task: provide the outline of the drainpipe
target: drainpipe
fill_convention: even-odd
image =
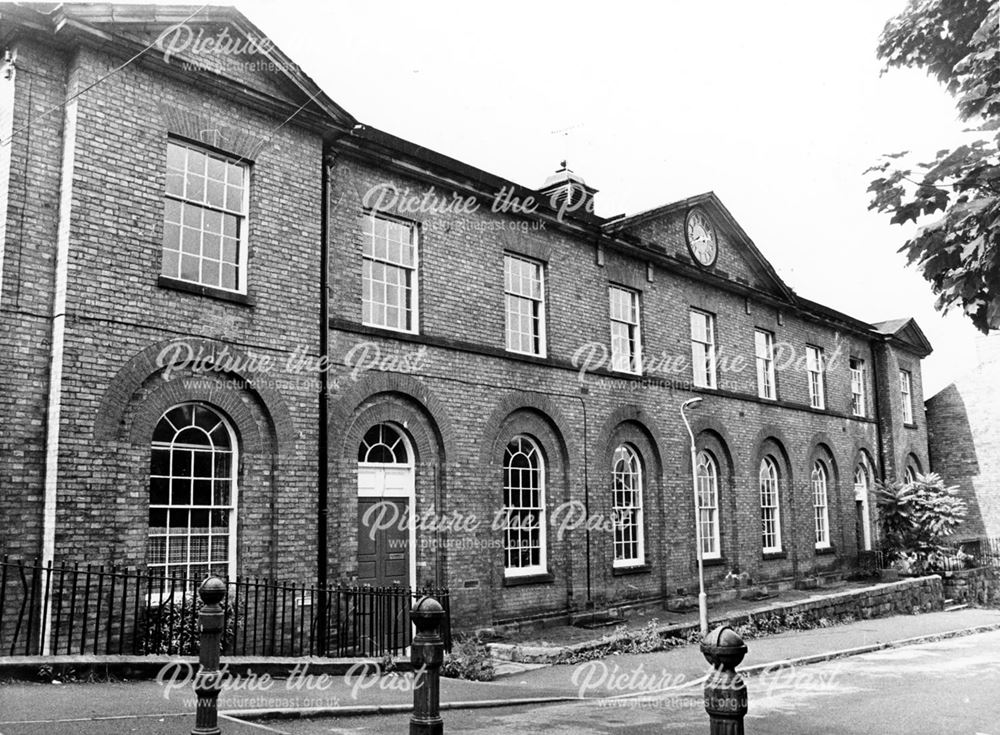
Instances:
[[[75,165],[75,136],[77,125],[77,101],[67,103],[65,111],[56,252],[46,428],[42,548],[41,563],[44,568],[54,562],[57,511],[61,408],[61,400],[65,339],[66,294],[68,285],[68,256],[70,245],[71,210],[73,194],[73,176]],[[44,656],[50,653],[51,611],[50,579],[46,578],[42,596],[43,602],[41,649]]]
[[[329,399],[329,236],[328,230],[330,177],[333,163],[333,155],[328,146],[324,144],[321,160],[321,184],[320,302],[319,347],[321,363],[319,374],[318,419],[318,436],[317,541],[317,581],[319,609],[317,615],[317,642],[320,655],[326,655],[328,564],[328,482],[329,440],[328,433]]]
[[[880,358],[876,346],[872,351],[873,390],[874,396],[873,404],[876,423],[876,437],[878,449],[879,476],[882,480],[886,480],[886,473],[885,450],[883,439],[883,432],[881,420],[880,401],[880,388],[878,363]]]
[[[588,428],[587,408],[583,396],[577,396],[580,400],[583,412],[583,451],[585,526],[585,554],[586,562],[585,566],[586,580],[586,609],[593,609],[592,588],[591,534],[589,521],[590,517],[589,494],[589,477]]]

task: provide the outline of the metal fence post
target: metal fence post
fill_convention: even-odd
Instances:
[[[411,660],[414,678],[413,699],[413,711],[410,721],[410,735],[440,735],[443,731],[443,722],[440,716],[440,668],[443,661],[444,644],[440,634],[440,626],[445,614],[441,605],[433,597],[423,596],[412,606],[411,619],[418,630],[411,643]]]
[[[735,669],[743,660],[747,652],[747,647],[740,636],[730,626],[721,626],[708,634],[701,643],[701,651],[713,668],[706,681],[704,689],[705,708],[710,718],[709,735],[744,735],[744,717],[748,711],[747,692],[745,682]]]
[[[220,654],[220,639],[224,622],[224,612],[220,603],[226,598],[227,590],[225,582],[217,577],[209,577],[201,585],[198,592],[203,605],[198,617],[201,629],[199,655],[200,668],[194,682],[194,689],[197,695],[196,725],[191,735],[220,735],[217,706],[221,680],[221,674],[219,670]]]

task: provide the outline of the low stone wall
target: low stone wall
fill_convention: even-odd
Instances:
[[[954,604],[963,604],[1000,607],[1000,571],[987,567],[972,569],[943,572],[943,579],[944,598],[952,600]]]
[[[814,598],[791,604],[777,605],[750,613],[755,616],[771,613],[785,615],[800,615],[808,620],[817,620],[821,618],[834,619],[849,615],[864,619],[891,615],[933,611],[943,609],[945,596],[942,579],[938,574],[877,584],[860,590],[851,590],[820,595]],[[749,615],[733,617],[732,622],[737,624],[745,622]]]
[[[822,619],[837,622],[847,616],[865,619],[893,615],[943,610],[945,597],[941,575],[930,575],[875,584],[861,589],[852,589],[839,592],[820,592],[806,599],[795,602],[777,600],[768,604],[756,605],[738,613],[713,615],[710,608],[710,628],[723,624],[738,626],[748,623],[752,619],[797,616],[803,621],[815,623]],[[565,646],[527,645],[504,643],[489,643],[492,658],[531,663],[553,663],[572,655],[603,647],[617,639],[625,639],[641,634],[633,630]],[[700,628],[697,622],[661,625],[655,631],[662,637],[684,636]]]

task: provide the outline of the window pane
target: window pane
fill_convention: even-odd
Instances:
[[[187,257],[164,256],[162,273],[171,277],[211,286],[238,290],[240,284],[234,276],[241,264],[238,258],[245,252],[238,244],[244,230],[242,223],[245,213],[243,194],[245,166],[230,163],[219,156],[170,142],[168,146],[167,198],[165,205],[164,251],[181,250]],[[222,257],[233,265],[233,270],[222,272],[217,263]],[[216,261],[216,265],[205,266],[205,259]],[[231,242],[225,243],[219,237],[224,233]],[[181,228],[171,227],[172,224],[184,224]]]
[[[197,576],[200,566],[209,562],[210,533],[220,531],[219,555],[212,558],[212,562],[220,562],[220,572],[229,575],[228,539],[233,481],[230,472],[232,461],[228,431],[221,417],[205,405],[184,404],[170,410],[162,417],[155,430],[151,449],[150,502],[151,506],[149,514],[148,564],[170,575]]]

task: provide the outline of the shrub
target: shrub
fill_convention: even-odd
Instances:
[[[470,636],[462,640],[456,642],[451,652],[446,652],[440,671],[441,675],[446,677],[476,681],[492,681],[495,677],[494,667],[487,645],[476,636]]]
[[[946,487],[939,474],[918,475],[913,483],[893,482],[876,484],[875,496],[879,511],[878,518],[884,549],[890,562],[903,573],[922,573],[941,569],[955,553],[955,549],[943,543],[945,538],[952,534],[965,517],[967,510],[966,502],[957,496],[958,486]]]
[[[151,654],[184,655],[197,655],[199,651],[200,631],[198,614],[204,605],[197,594],[190,592],[178,594],[158,604],[152,602],[144,609],[138,632],[138,650]],[[236,634],[237,621],[235,611],[231,602],[227,601],[225,611],[225,624],[221,638],[222,650],[230,650]]]

